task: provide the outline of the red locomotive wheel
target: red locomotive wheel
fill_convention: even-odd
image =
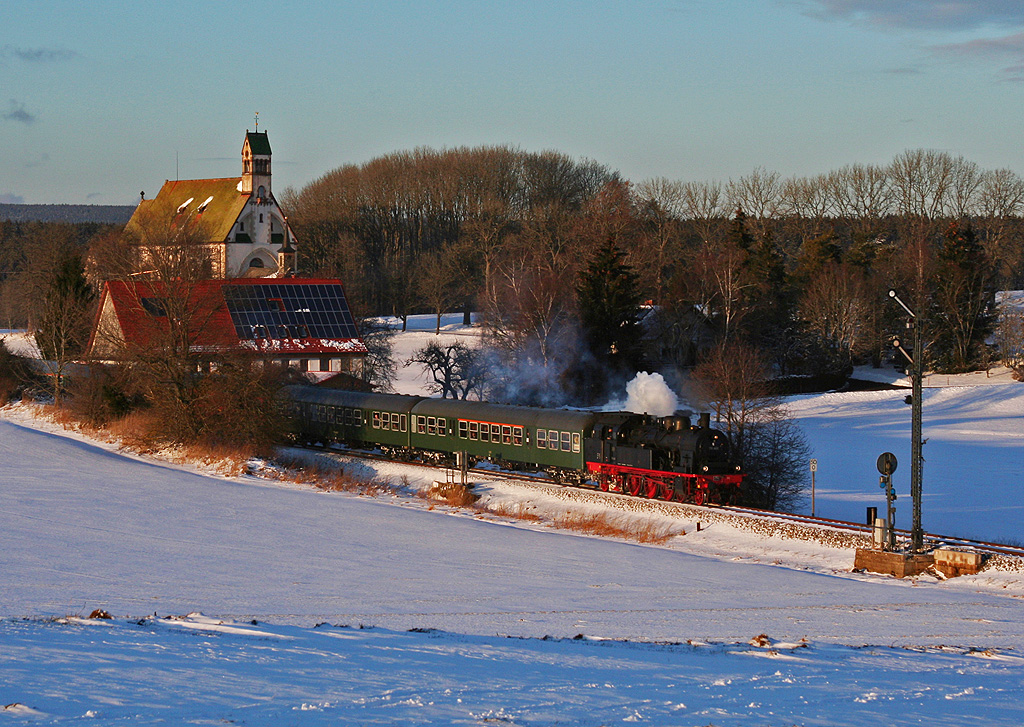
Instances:
[[[646,482],[646,489],[645,496],[650,499],[657,499],[660,489],[658,480],[648,479]]]
[[[693,500],[694,504],[699,505],[705,505],[706,493],[704,489],[699,488],[694,491]]]
[[[659,497],[664,500],[669,501],[673,500],[675,495],[674,487],[669,483],[662,483],[659,493]]]
[[[599,489],[604,492],[609,492],[609,477],[603,473],[599,475],[598,481],[599,485]]]
[[[640,496],[643,490],[643,479],[639,476],[630,476],[628,479],[628,491],[631,496]]]

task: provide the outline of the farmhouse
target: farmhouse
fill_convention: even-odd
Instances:
[[[230,352],[286,365],[306,373],[343,373],[361,379],[366,351],[346,302],[341,282],[337,279],[241,278],[198,281],[186,287],[155,281],[109,281],[104,286],[97,316],[88,347],[88,358],[105,361],[129,360],[157,347],[175,346],[201,359]]]

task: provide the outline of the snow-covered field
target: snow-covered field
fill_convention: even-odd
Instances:
[[[622,722],[660,725],[1019,724],[1024,670],[1024,573],[1005,569],[944,581],[926,576],[905,581],[851,572],[852,552],[808,540],[774,539],[709,518],[698,532],[693,510],[650,509],[621,498],[606,506],[542,486],[518,487],[476,476],[484,499],[530,509],[545,519],[527,523],[432,505],[406,491],[373,499],[252,477],[226,478],[127,454],[37,420],[22,406],[0,413],[0,706],[0,723],[25,724],[425,724],[602,725]],[[960,531],[993,526],[1019,538],[1023,395],[1009,385],[931,389],[925,402],[925,526],[939,531],[945,506],[966,524]],[[822,514],[862,519],[864,504],[877,504],[876,453],[908,450],[909,410],[898,391],[804,396],[792,402],[819,460],[817,510]],[[602,509],[619,520],[654,518],[678,534],[659,546],[583,536],[552,528],[546,521],[565,508]],[[413,467],[379,465],[379,475],[423,487],[435,474]],[[970,487],[987,493],[974,501],[942,484],[970,471],[971,457],[982,462]],[[410,391],[418,371],[404,371],[398,388]],[[86,619],[95,608],[108,610],[113,620]]]

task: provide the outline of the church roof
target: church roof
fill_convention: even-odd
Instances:
[[[271,155],[271,148],[269,142],[268,136],[266,132],[247,132],[246,137],[253,155]]]
[[[226,240],[250,196],[239,191],[241,178],[232,178],[166,181],[155,199],[141,201],[125,230],[142,238],[148,224],[161,228],[171,224],[182,226],[186,224],[201,225],[210,241],[221,241]]]
[[[269,279],[198,280],[173,300],[168,299],[176,293],[157,281],[109,281],[104,286],[99,317],[108,309],[116,320],[115,332],[120,344],[130,349],[141,350],[157,345],[169,332],[168,316],[184,310],[192,322],[189,343],[191,351],[213,353],[234,350],[270,356],[360,354],[367,352],[350,313],[340,280],[292,278]],[[90,347],[95,352],[109,348],[109,342],[95,340],[103,325],[98,316]]]

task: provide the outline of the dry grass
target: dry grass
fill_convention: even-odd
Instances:
[[[542,519],[539,515],[531,511],[530,507],[525,503],[519,502],[514,504],[502,503],[487,506],[485,511],[490,514],[511,519],[529,522],[536,522]]]
[[[615,524],[609,520],[605,514],[587,514],[576,512],[568,512],[555,519],[554,525],[559,528],[591,535],[621,538],[649,544],[663,544],[673,537],[685,534],[683,529],[656,525],[650,522],[639,522],[626,527]]]
[[[470,508],[479,500],[479,496],[474,493],[469,486],[460,483],[440,482],[435,482],[424,494],[427,499],[438,501],[452,507],[463,508]]]
[[[283,469],[274,471],[271,477],[279,480],[309,485],[323,491],[334,492],[346,492],[369,496],[373,496],[393,492],[396,488],[386,479],[354,477],[339,464],[317,460],[312,462],[296,456],[285,456],[277,459],[276,463]]]

